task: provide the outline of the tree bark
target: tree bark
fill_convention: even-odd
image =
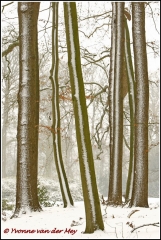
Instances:
[[[134,179],[133,186],[132,197],[130,205],[133,206],[144,207],[148,207],[148,124],[149,102],[149,83],[148,78],[147,57],[146,48],[145,25],[145,7],[144,3],[136,2],[132,4],[132,25],[134,56],[135,71],[136,87],[136,98],[135,131],[135,136],[134,159]]]
[[[74,110],[76,131],[76,135],[78,148],[80,169],[84,201],[85,206],[86,220],[86,226],[85,233],[92,233],[96,230],[99,229],[103,230],[104,228],[101,211],[99,198],[98,193],[95,173],[93,156],[90,138],[89,126],[88,119],[86,103],[84,85],[83,81],[81,65],[80,56],[80,51],[78,30],[76,3],[74,2],[64,3],[64,4],[64,13],[66,33],[67,44],[68,54],[68,61],[70,76],[70,80],[72,91],[72,97]]]

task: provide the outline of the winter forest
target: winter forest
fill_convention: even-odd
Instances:
[[[128,238],[159,239],[159,214],[160,210],[159,199],[159,78],[160,65],[159,56],[160,3],[155,1],[149,2],[86,2],[13,2],[1,1],[1,53],[1,135],[2,197],[1,201],[2,209],[2,239],[33,238],[57,238]]]

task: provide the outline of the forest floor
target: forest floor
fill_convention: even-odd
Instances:
[[[128,208],[127,206],[121,207],[113,207],[109,206],[101,205],[104,223],[105,231],[98,230],[91,234],[82,234],[85,229],[85,216],[84,205],[83,201],[75,202],[74,207],[64,208],[61,202],[57,202],[51,207],[44,207],[42,213],[35,212],[24,214],[18,218],[10,219],[12,212],[10,211],[4,211],[3,219],[1,222],[1,239],[55,239],[124,239],[160,239],[160,202],[158,198],[149,198],[149,208],[142,208],[136,207]]]

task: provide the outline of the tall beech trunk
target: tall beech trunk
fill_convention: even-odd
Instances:
[[[72,92],[72,96],[74,111],[75,118],[76,134],[78,149],[80,169],[84,201],[85,208],[86,222],[86,226],[85,233],[92,233],[98,229],[104,230],[104,226],[101,211],[100,204],[97,187],[95,172],[93,156],[91,143],[90,138],[89,126],[85,94],[81,65],[80,54],[80,49],[78,31],[77,15],[76,4],[75,2],[64,2],[64,12],[66,33],[68,56],[68,61],[70,76],[70,80]]]
[[[148,76],[147,57],[146,48],[145,25],[145,2],[132,2],[132,29],[133,37],[134,59],[135,69],[136,89],[136,93],[135,124],[135,135],[134,158],[134,179],[133,184],[132,197],[130,205],[133,206],[144,207],[148,207],[148,125],[149,103],[149,85]]]
[[[110,142],[111,140],[110,147],[110,170],[108,202],[113,205],[118,205],[122,203],[122,160],[123,138],[123,80],[124,58],[124,2],[117,2],[113,4],[113,12],[112,25],[113,23],[112,32],[112,43],[111,41],[112,46],[110,72],[110,114]],[[111,85],[114,85],[113,89]]]
[[[14,213],[12,217],[16,217],[21,213],[25,213],[29,211],[40,211],[41,209],[38,201],[37,190],[37,181],[38,149],[38,123],[39,101],[39,88],[38,90],[39,82],[38,54],[37,27],[37,23],[40,3],[20,2],[18,4],[19,28],[19,40],[20,44],[19,55],[19,64],[20,68],[19,73],[19,82],[18,105],[18,117],[17,140],[17,174],[16,197],[16,208]]]
[[[114,80],[115,74],[114,76],[115,62],[115,57],[116,39],[116,5],[114,1],[112,4],[112,15],[111,34],[111,49],[110,60],[110,64],[109,83],[109,96],[108,94],[109,102],[109,120],[110,138],[110,145],[109,143],[110,151],[110,168],[109,181],[108,200],[110,203],[112,200],[112,190],[113,184],[112,186],[113,172],[113,107],[114,101],[113,103],[114,85]]]

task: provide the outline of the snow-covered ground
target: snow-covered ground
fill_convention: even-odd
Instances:
[[[5,210],[6,216],[6,221],[1,220],[1,239],[55,239],[124,239],[160,239],[160,207],[158,198],[149,198],[149,208],[141,208],[135,207],[131,208],[125,207],[113,207],[109,206],[101,205],[104,222],[105,229],[104,231],[98,230],[91,234],[82,234],[85,229],[85,219],[84,202],[76,202],[74,207],[67,208],[63,208],[61,202],[57,202],[53,207],[47,207],[43,208],[43,212],[38,213],[34,212],[20,217],[15,219],[10,219],[10,212]],[[134,210],[139,210],[130,215],[130,213]],[[134,229],[140,226],[144,226],[137,229]]]

